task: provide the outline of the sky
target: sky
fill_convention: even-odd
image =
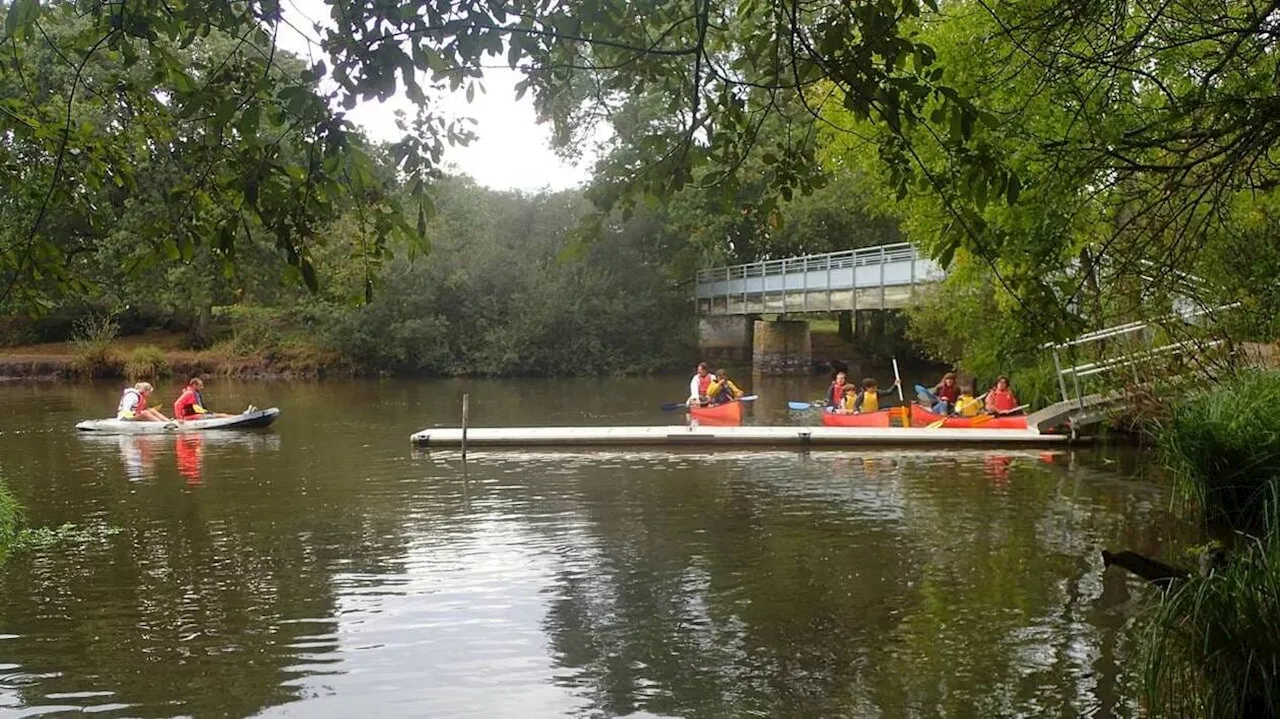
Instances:
[[[450,96],[442,108],[450,115],[473,118],[478,122],[472,129],[478,138],[466,147],[447,147],[445,154],[446,171],[470,175],[481,185],[500,190],[514,189],[527,191],[568,189],[585,183],[589,177],[592,154],[587,152],[577,166],[563,161],[550,149],[551,127],[537,124],[531,96],[516,103],[514,85],[520,79],[517,72],[502,68],[485,70],[484,93],[477,93],[471,103],[467,103],[462,91]],[[303,58],[324,59],[318,46],[309,46],[307,35],[314,41],[313,22],[328,24],[329,9],[322,0],[291,0],[284,3],[284,17],[293,28],[282,24],[278,36],[278,46]],[[395,110],[400,109],[413,117],[413,104],[401,93],[385,102],[368,101],[348,112],[348,118],[360,126],[375,140],[392,141],[401,138],[395,124]]]

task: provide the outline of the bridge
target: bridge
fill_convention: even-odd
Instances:
[[[859,249],[756,262],[702,270],[697,273],[695,292],[697,312],[700,316],[720,316],[811,313],[903,308],[913,303],[918,286],[943,279],[944,271],[935,261],[921,255],[910,243],[896,243]]]

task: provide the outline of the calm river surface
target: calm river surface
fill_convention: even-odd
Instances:
[[[185,437],[78,437],[73,422],[113,412],[118,386],[0,384],[0,469],[34,526],[78,525],[65,542],[19,550],[0,569],[0,716],[91,713],[95,716],[536,717],[1134,716],[1139,703],[1132,618],[1148,593],[1117,570],[1102,572],[1100,547],[1169,554],[1190,535],[1167,515],[1166,495],[1131,452],[1092,450],[471,452],[465,466],[456,452],[415,453],[407,437],[424,427],[457,425],[461,393],[472,392],[473,424],[650,424],[682,421],[655,408],[682,398],[687,378],[614,381],[209,383],[205,395],[215,409],[280,406],[282,418],[267,432]],[[785,401],[821,396],[823,381],[759,382],[751,423],[788,423]],[[169,408],[177,383],[169,381],[156,394]]]

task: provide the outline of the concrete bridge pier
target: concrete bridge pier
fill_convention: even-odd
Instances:
[[[699,319],[699,340],[698,345],[701,357],[712,364],[723,361],[733,363],[744,363],[751,359],[753,343],[754,315],[730,315],[728,316],[704,316]]]
[[[778,319],[774,321],[755,320],[752,364],[754,373],[765,375],[808,374],[812,372],[811,359],[812,350],[809,322]]]

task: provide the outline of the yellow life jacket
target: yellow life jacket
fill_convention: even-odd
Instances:
[[[857,399],[857,393],[851,394],[844,394],[840,401],[839,409],[849,412],[854,412]]]
[[[862,394],[862,401],[860,411],[865,413],[878,411],[878,395],[876,390],[864,390]]]
[[[714,380],[707,386],[706,395],[709,398],[716,398],[722,390],[719,381]],[[735,399],[744,396],[744,392],[739,388],[730,380],[726,379],[725,382],[727,385],[730,396]]]
[[[976,416],[982,409],[982,404],[974,397],[966,394],[959,397],[955,405],[955,413],[960,416],[971,417]]]

